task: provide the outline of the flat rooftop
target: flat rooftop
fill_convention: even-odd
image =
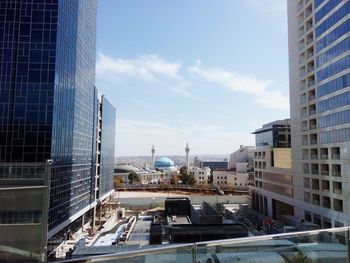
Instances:
[[[135,225],[131,233],[129,238],[126,242],[127,245],[139,244],[142,246],[144,246],[149,244],[149,234],[152,221],[148,220],[147,221],[139,220],[138,220]]]
[[[167,221],[169,225],[186,224],[191,224],[191,221],[189,217],[187,216],[168,216],[167,219]]]

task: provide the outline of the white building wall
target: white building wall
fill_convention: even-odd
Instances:
[[[241,145],[239,149],[231,154],[230,155],[228,165],[228,169],[236,169],[236,163],[241,162],[252,162],[254,157],[254,151],[255,147],[253,146],[245,146]]]
[[[204,185],[208,184],[208,180],[210,177],[210,171],[211,171],[209,167],[200,168],[198,167],[191,167],[187,169],[187,172],[192,175],[194,175],[196,182],[197,185]]]
[[[248,173],[238,173],[231,171],[213,171],[213,185],[216,186],[227,186],[245,189],[249,188],[248,187]]]

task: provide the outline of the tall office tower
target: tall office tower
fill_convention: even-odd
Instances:
[[[350,203],[346,202],[350,192],[350,88],[350,1],[344,0],[288,0],[288,9],[289,43],[291,114],[292,152],[294,180],[295,215],[318,224],[325,228],[350,224]]]
[[[115,136],[116,110],[114,107],[107,99],[104,95],[99,97],[98,122],[98,143],[97,152],[99,153],[99,157],[97,159],[98,164],[97,171],[99,176],[97,176],[98,186],[96,189],[97,193],[96,198],[101,201],[105,199],[106,195],[110,195],[114,188],[114,177],[115,155]]]
[[[94,187],[95,195],[94,200],[96,200],[96,206],[94,206],[92,221],[92,228],[96,226],[96,219],[98,213],[99,223],[101,225],[101,205],[109,201],[109,196],[114,192],[114,178],[115,156],[115,150],[116,110],[104,95],[98,96],[96,126],[96,143],[95,174],[96,174]]]
[[[43,259],[43,245],[46,239],[46,223],[49,238],[90,209],[94,198],[94,183],[95,133],[94,120],[96,112],[95,71],[96,0],[1,0],[0,5],[0,160],[0,244],[18,249],[0,251],[0,258],[30,261]],[[47,197],[48,187],[50,195]]]

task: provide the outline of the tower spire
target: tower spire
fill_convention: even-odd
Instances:
[[[153,143],[151,150],[152,156],[152,168],[154,168],[155,158],[155,148]]]
[[[190,149],[188,143],[189,142],[187,142],[185,150],[186,156],[186,167],[189,168],[189,155]]]

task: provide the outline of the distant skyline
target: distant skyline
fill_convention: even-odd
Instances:
[[[254,137],[251,133],[265,123],[280,119],[289,118],[287,22],[286,1],[276,0],[256,0],[190,1],[186,0],[170,1],[155,0],[145,1],[124,1],[98,0],[98,9],[96,85],[117,108],[117,156],[141,156],[150,155],[151,145],[155,144],[158,155],[182,155],[187,141],[191,149],[190,155],[205,154],[228,154],[238,149],[240,145],[254,145]]]

